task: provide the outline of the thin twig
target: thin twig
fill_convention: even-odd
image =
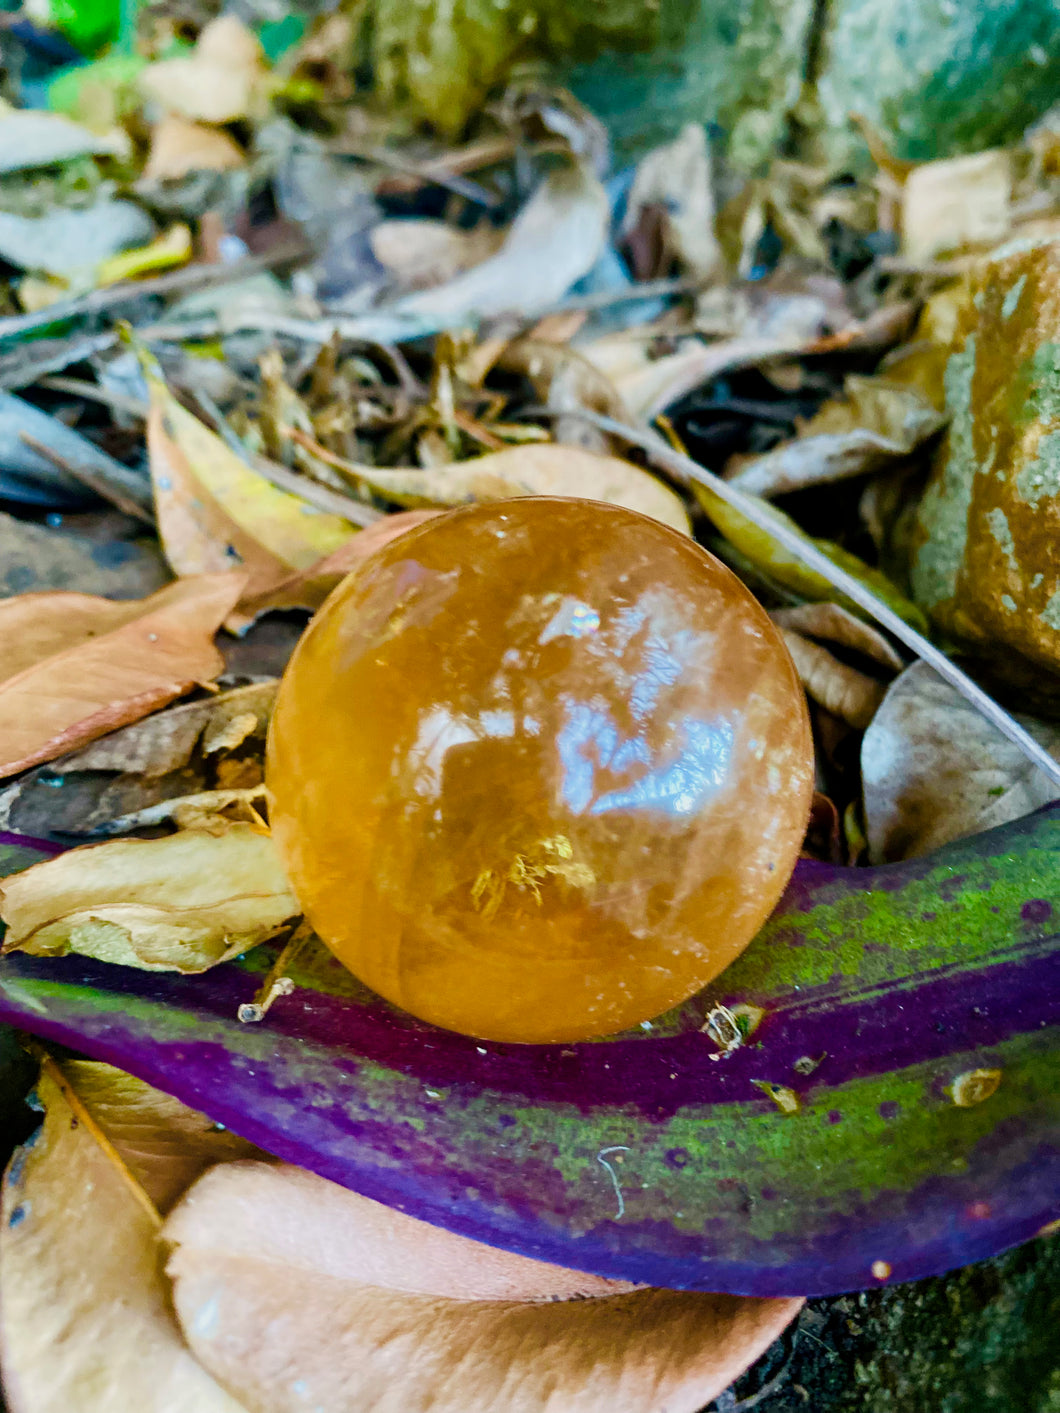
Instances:
[[[314,320],[266,310],[236,309],[211,318],[153,325],[137,330],[139,337],[145,342],[168,342],[229,336],[239,333],[265,333],[326,345],[333,337],[378,346],[433,336],[438,330],[436,323],[409,317],[398,308],[383,305],[359,315],[325,315]],[[582,310],[598,310],[640,300],[691,293],[699,287],[696,281],[678,278],[654,280],[615,289],[573,296],[524,318],[533,323],[551,315]],[[518,309],[510,312],[521,318]],[[477,322],[470,314],[467,322]]]
[[[1060,764],[1023,728],[1002,707],[936,647],[914,629],[862,583],[781,522],[772,519],[767,507],[756,497],[749,495],[670,447],[654,432],[638,430],[604,415],[584,410],[575,414],[645,452],[653,463],[665,470],[682,486],[701,484],[739,512],[848,597],[935,670],[1056,784],[1060,786]]]
[[[117,1172],[131,1195],[137,1202],[156,1230],[162,1227],[162,1218],[156,1206],[140,1182],[131,1171],[118,1150],[73,1088],[59,1063],[40,1046],[34,1045],[30,1047],[39,1059],[42,1070],[57,1088],[77,1121],[90,1135]]]
[[[567,312],[600,310],[617,305],[641,300],[694,293],[701,288],[701,282],[683,277],[672,277],[639,282],[616,289],[607,289],[569,297],[533,316],[535,321],[553,315]]]
[[[156,522],[153,514],[91,471],[77,465],[27,433],[21,431],[20,440],[37,454],[41,456],[126,514],[154,527]]]
[[[36,386],[47,390],[71,395],[106,406],[116,412],[146,420],[149,410],[148,403],[129,395],[104,388],[86,379],[65,376],[45,375],[37,379]]]
[[[333,144],[330,149],[335,155],[370,162],[429,185],[437,185],[487,209],[496,210],[504,205],[503,199],[477,182],[446,169],[437,164],[421,163],[403,156],[385,147],[371,145]]]
[[[303,259],[308,251],[306,245],[293,243],[280,246],[265,254],[221,265],[195,264],[147,280],[125,281],[93,291],[83,296],[54,303],[39,311],[0,319],[0,342],[23,336],[40,328],[75,318],[85,318],[107,313],[145,297],[155,297],[186,293],[242,280],[254,274]]]
[[[375,523],[385,513],[365,503],[339,494],[264,457],[254,456],[252,466],[264,478],[279,488],[296,495],[317,508],[345,519],[362,527]]]
[[[296,927],[276,958],[250,1003],[242,1003],[237,1010],[237,1019],[244,1024],[257,1023],[262,1020],[276,999],[295,990],[295,983],[287,973],[292,966],[316,935],[309,923],[303,919]]]

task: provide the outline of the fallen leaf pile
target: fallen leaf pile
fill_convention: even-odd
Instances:
[[[669,22],[651,6],[443,5],[371,0],[318,13],[209,6],[36,6],[0,19],[0,853],[0,1001],[48,1043],[68,1035],[25,977],[78,986],[88,1015],[116,976],[133,1012],[162,998],[188,1046],[179,1063],[279,1067],[270,1025],[309,1050],[335,1042],[330,1006],[360,984],[336,975],[285,880],[270,836],[262,760],[278,679],[312,612],[378,549],[449,508],[522,496],[587,498],[625,506],[697,540],[743,579],[781,631],[808,698],[818,789],[799,868],[840,867],[896,865],[1025,817],[1060,797],[1060,363],[1060,127],[1054,109],[1021,136],[913,163],[865,117],[844,124],[856,161],[819,142],[813,81],[785,117],[784,153],[753,159],[756,109],[719,138],[675,101],[667,129],[632,147],[550,73],[529,77],[522,60],[660,40]],[[412,1413],[693,1413],[724,1390],[797,1314],[802,1301],[652,1289],[511,1254],[382,1206],[302,1167],[296,1123],[240,1114],[241,1129],[295,1161],[284,1163],[163,1093],[173,1071],[137,1060],[145,1079],[32,1043],[43,1126],[7,1167],[0,1246],[0,1367],[10,1413]],[[768,1113],[789,1153],[811,1126],[801,1084],[830,1058],[823,1045],[774,1070],[764,1001],[770,979],[754,975],[736,1012],[707,998],[687,1041],[727,1104],[747,1069],[747,1132]],[[1046,1080],[1002,1075],[985,1000],[983,1053],[925,1093],[933,1133],[912,1146],[953,1178],[981,1103],[1012,1104],[980,1137],[1038,1128]],[[623,1104],[602,1067],[586,1105],[614,1115],[614,1134],[588,1155],[572,1149],[550,1201],[562,1208],[587,1171],[618,1204],[659,1200],[626,1179]],[[377,1056],[362,1015],[366,1086],[389,1068],[418,1087],[401,1112],[412,1135],[424,1094],[446,1112],[427,1039],[396,1017]],[[977,912],[968,925],[990,953],[1037,958],[1055,896],[1045,848],[1024,867],[1019,947]],[[829,971],[882,996],[896,980],[845,914],[825,927],[844,959]],[[194,998],[249,1037],[237,1059],[188,1019]],[[757,1233],[766,1207],[725,1178],[711,1200]],[[890,1033],[872,1050],[895,1083],[936,1051],[892,1061]],[[982,893],[1005,886],[1017,846],[982,864]],[[668,1173],[701,1162],[698,1133],[667,1152]],[[974,1193],[952,1221],[964,1227],[1000,1218]],[[879,1132],[914,1103],[886,1097],[871,1108]],[[137,1069],[109,1034],[86,1050]],[[335,1103],[327,1084],[306,1083],[313,1116]],[[452,1135],[430,1150],[442,1192]],[[863,1272],[864,1284],[892,1279],[886,1252]],[[845,1212],[859,1178],[819,1202]],[[665,1212],[658,1232],[685,1236],[683,1211]],[[572,1051],[544,1066],[561,1090]]]
[[[6,1390],[13,1413],[109,1413],[118,1406],[181,1413],[290,1413],[310,1405],[338,1413],[364,1413],[429,1405],[440,1410],[497,1407],[531,1413],[551,1403],[581,1413],[623,1406],[692,1413],[724,1388],[797,1312],[802,1302],[639,1289],[504,1253],[429,1226],[297,1169],[276,1163],[165,1094],[104,1064],[49,1061],[38,1089],[45,1125],[32,1146],[20,1152],[5,1181],[0,1252],[8,1294],[0,1317]]]

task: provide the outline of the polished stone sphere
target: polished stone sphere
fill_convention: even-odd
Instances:
[[[295,892],[320,937],[357,977],[400,1008],[442,1027],[495,1041],[572,1042],[648,1021],[706,985],[745,948],[776,904],[800,852],[813,786],[812,742],[804,696],[788,653],[761,606],[724,565],[682,534],[627,509],[584,500],[529,497],[460,509],[415,528],[374,554],[337,588],[307,629],[282,680],[270,735],[267,770],[272,831]]]

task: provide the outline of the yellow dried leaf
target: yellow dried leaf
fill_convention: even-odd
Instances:
[[[198,973],[248,949],[277,932],[301,910],[288,885],[270,837],[248,825],[217,818],[209,830],[189,830],[154,840],[120,840],[74,849],[11,876],[0,883],[0,916],[8,926],[3,950],[21,950],[39,956],[62,956],[71,952],[141,969]]]
[[[122,252],[109,258],[96,269],[96,280],[99,285],[113,284],[122,280],[139,278],[146,274],[183,265],[189,261],[193,252],[191,232],[187,225],[178,223],[148,245]]]
[[[872,719],[886,691],[884,684],[840,661],[821,645],[810,641],[798,633],[782,628],[781,633],[807,694],[828,711],[858,729],[866,727]]]
[[[722,535],[756,567],[780,584],[807,599],[815,601],[832,600],[851,607],[825,577],[807,566],[775,538],[721,498],[709,487],[696,483],[693,488],[696,498]],[[808,537],[790,517],[766,501],[760,501],[762,512],[804,540],[862,583],[904,620],[921,633],[927,632],[926,621],[920,610],[900,593],[886,576],[832,542]]]
[[[409,468],[387,469],[351,464],[349,470],[373,490],[404,506],[457,505],[532,495],[565,496],[610,502],[643,513],[685,534],[691,534],[689,519],[681,499],[656,477],[622,459],[555,444],[531,444],[503,449],[476,459],[429,470]]]
[[[358,531],[358,527],[339,516],[323,512],[295,494],[278,488],[246,464],[223,440],[179,404],[161,378],[153,360],[141,354],[152,397],[147,436],[159,529],[166,556],[177,575],[186,575],[240,564],[248,574],[247,597],[259,595],[334,551]]]

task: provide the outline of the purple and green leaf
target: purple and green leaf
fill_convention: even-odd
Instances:
[[[272,958],[267,948],[197,978],[141,973],[78,959],[46,960],[15,954],[0,962],[0,1019],[130,1070],[288,1161],[461,1234],[550,1261],[657,1285],[761,1295],[822,1294],[923,1276],[985,1257],[1026,1239],[1060,1214],[1060,805],[914,861],[869,870],[800,863],[779,908],[749,950],[703,994],[636,1034],[581,1045],[528,1047],[487,1043],[432,1029],[381,1002],[323,953],[293,972],[301,986],[255,1027],[235,1020]],[[726,1055],[702,1025],[718,1005],[760,1009],[763,1017],[745,1041]],[[0,837],[0,872],[25,867],[41,854]],[[1001,1082],[981,1103],[967,1103],[971,1071]]]

